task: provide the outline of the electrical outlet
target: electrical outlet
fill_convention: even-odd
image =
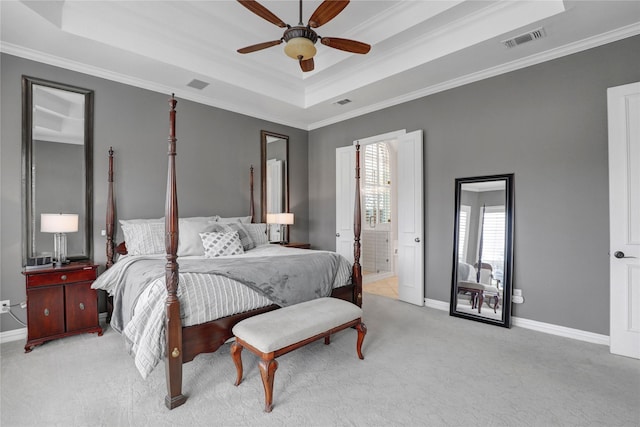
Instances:
[[[2,300],[4,301],[0,301],[0,313],[8,313],[10,309],[10,300]]]

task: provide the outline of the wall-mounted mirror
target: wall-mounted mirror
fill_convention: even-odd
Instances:
[[[92,231],[93,101],[93,91],[77,87],[30,77],[22,76],[22,134],[23,232],[23,265],[27,265],[28,259],[54,253],[54,236],[50,233],[41,231],[41,214],[46,213],[78,214],[77,232],[67,232],[67,260],[91,259],[92,255]]]
[[[510,327],[510,319],[513,253],[513,174],[499,175],[456,179],[453,271],[450,310],[451,315],[499,325],[505,327]]]
[[[262,130],[261,133],[261,222],[267,223],[267,213],[283,213],[289,211],[288,153],[288,146],[289,138],[288,136]],[[280,231],[282,226],[276,225],[271,225],[269,235],[271,241],[281,241]]]

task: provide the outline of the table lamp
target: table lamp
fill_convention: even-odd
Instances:
[[[41,232],[46,233],[54,233],[54,257],[57,266],[67,263],[67,237],[65,233],[74,232],[78,232],[78,214],[57,214],[43,213],[41,216]]]
[[[285,239],[284,230],[284,225],[290,225],[294,224],[294,213],[267,213],[267,224],[280,224],[280,244],[283,245],[287,243],[287,239]]]

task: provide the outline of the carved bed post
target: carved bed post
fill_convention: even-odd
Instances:
[[[177,102],[173,95],[169,101],[170,107],[170,126],[166,199],[165,212],[165,238],[167,263],[165,269],[167,294],[166,305],[166,342],[165,369],[168,393],[165,399],[165,404],[170,410],[181,405],[187,400],[181,391],[183,354],[182,343],[182,326],[180,316],[180,303],[177,296],[179,267],[177,262],[178,232],[178,208],[175,159],[176,154],[175,109]]]
[[[106,216],[106,234],[107,238],[106,247],[106,254],[107,258],[106,265],[107,270],[113,265],[114,259],[114,225],[115,221],[114,208],[113,181],[113,154],[114,152],[111,146],[107,154],[109,154],[108,183],[107,209]]]
[[[250,209],[251,223],[255,223],[254,199],[254,168],[252,164],[250,167]]]
[[[360,308],[362,305],[362,274],[360,262],[360,258],[361,246],[360,242],[361,230],[361,207],[360,184],[360,144],[356,144],[356,152],[355,154],[356,166],[355,175],[356,173],[355,194],[354,221],[354,262],[352,270],[352,280],[354,287],[354,301]]]

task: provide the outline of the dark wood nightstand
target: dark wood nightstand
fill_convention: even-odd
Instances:
[[[288,247],[295,248],[307,249],[310,249],[311,247],[310,243],[298,242],[288,242],[290,243],[286,243],[282,246]]]
[[[47,341],[81,333],[97,333],[100,337],[103,333],[98,321],[97,292],[90,286],[97,277],[97,265],[87,262],[73,262],[60,267],[23,271],[26,281],[28,336],[24,352],[30,352],[35,346],[40,345]]]

